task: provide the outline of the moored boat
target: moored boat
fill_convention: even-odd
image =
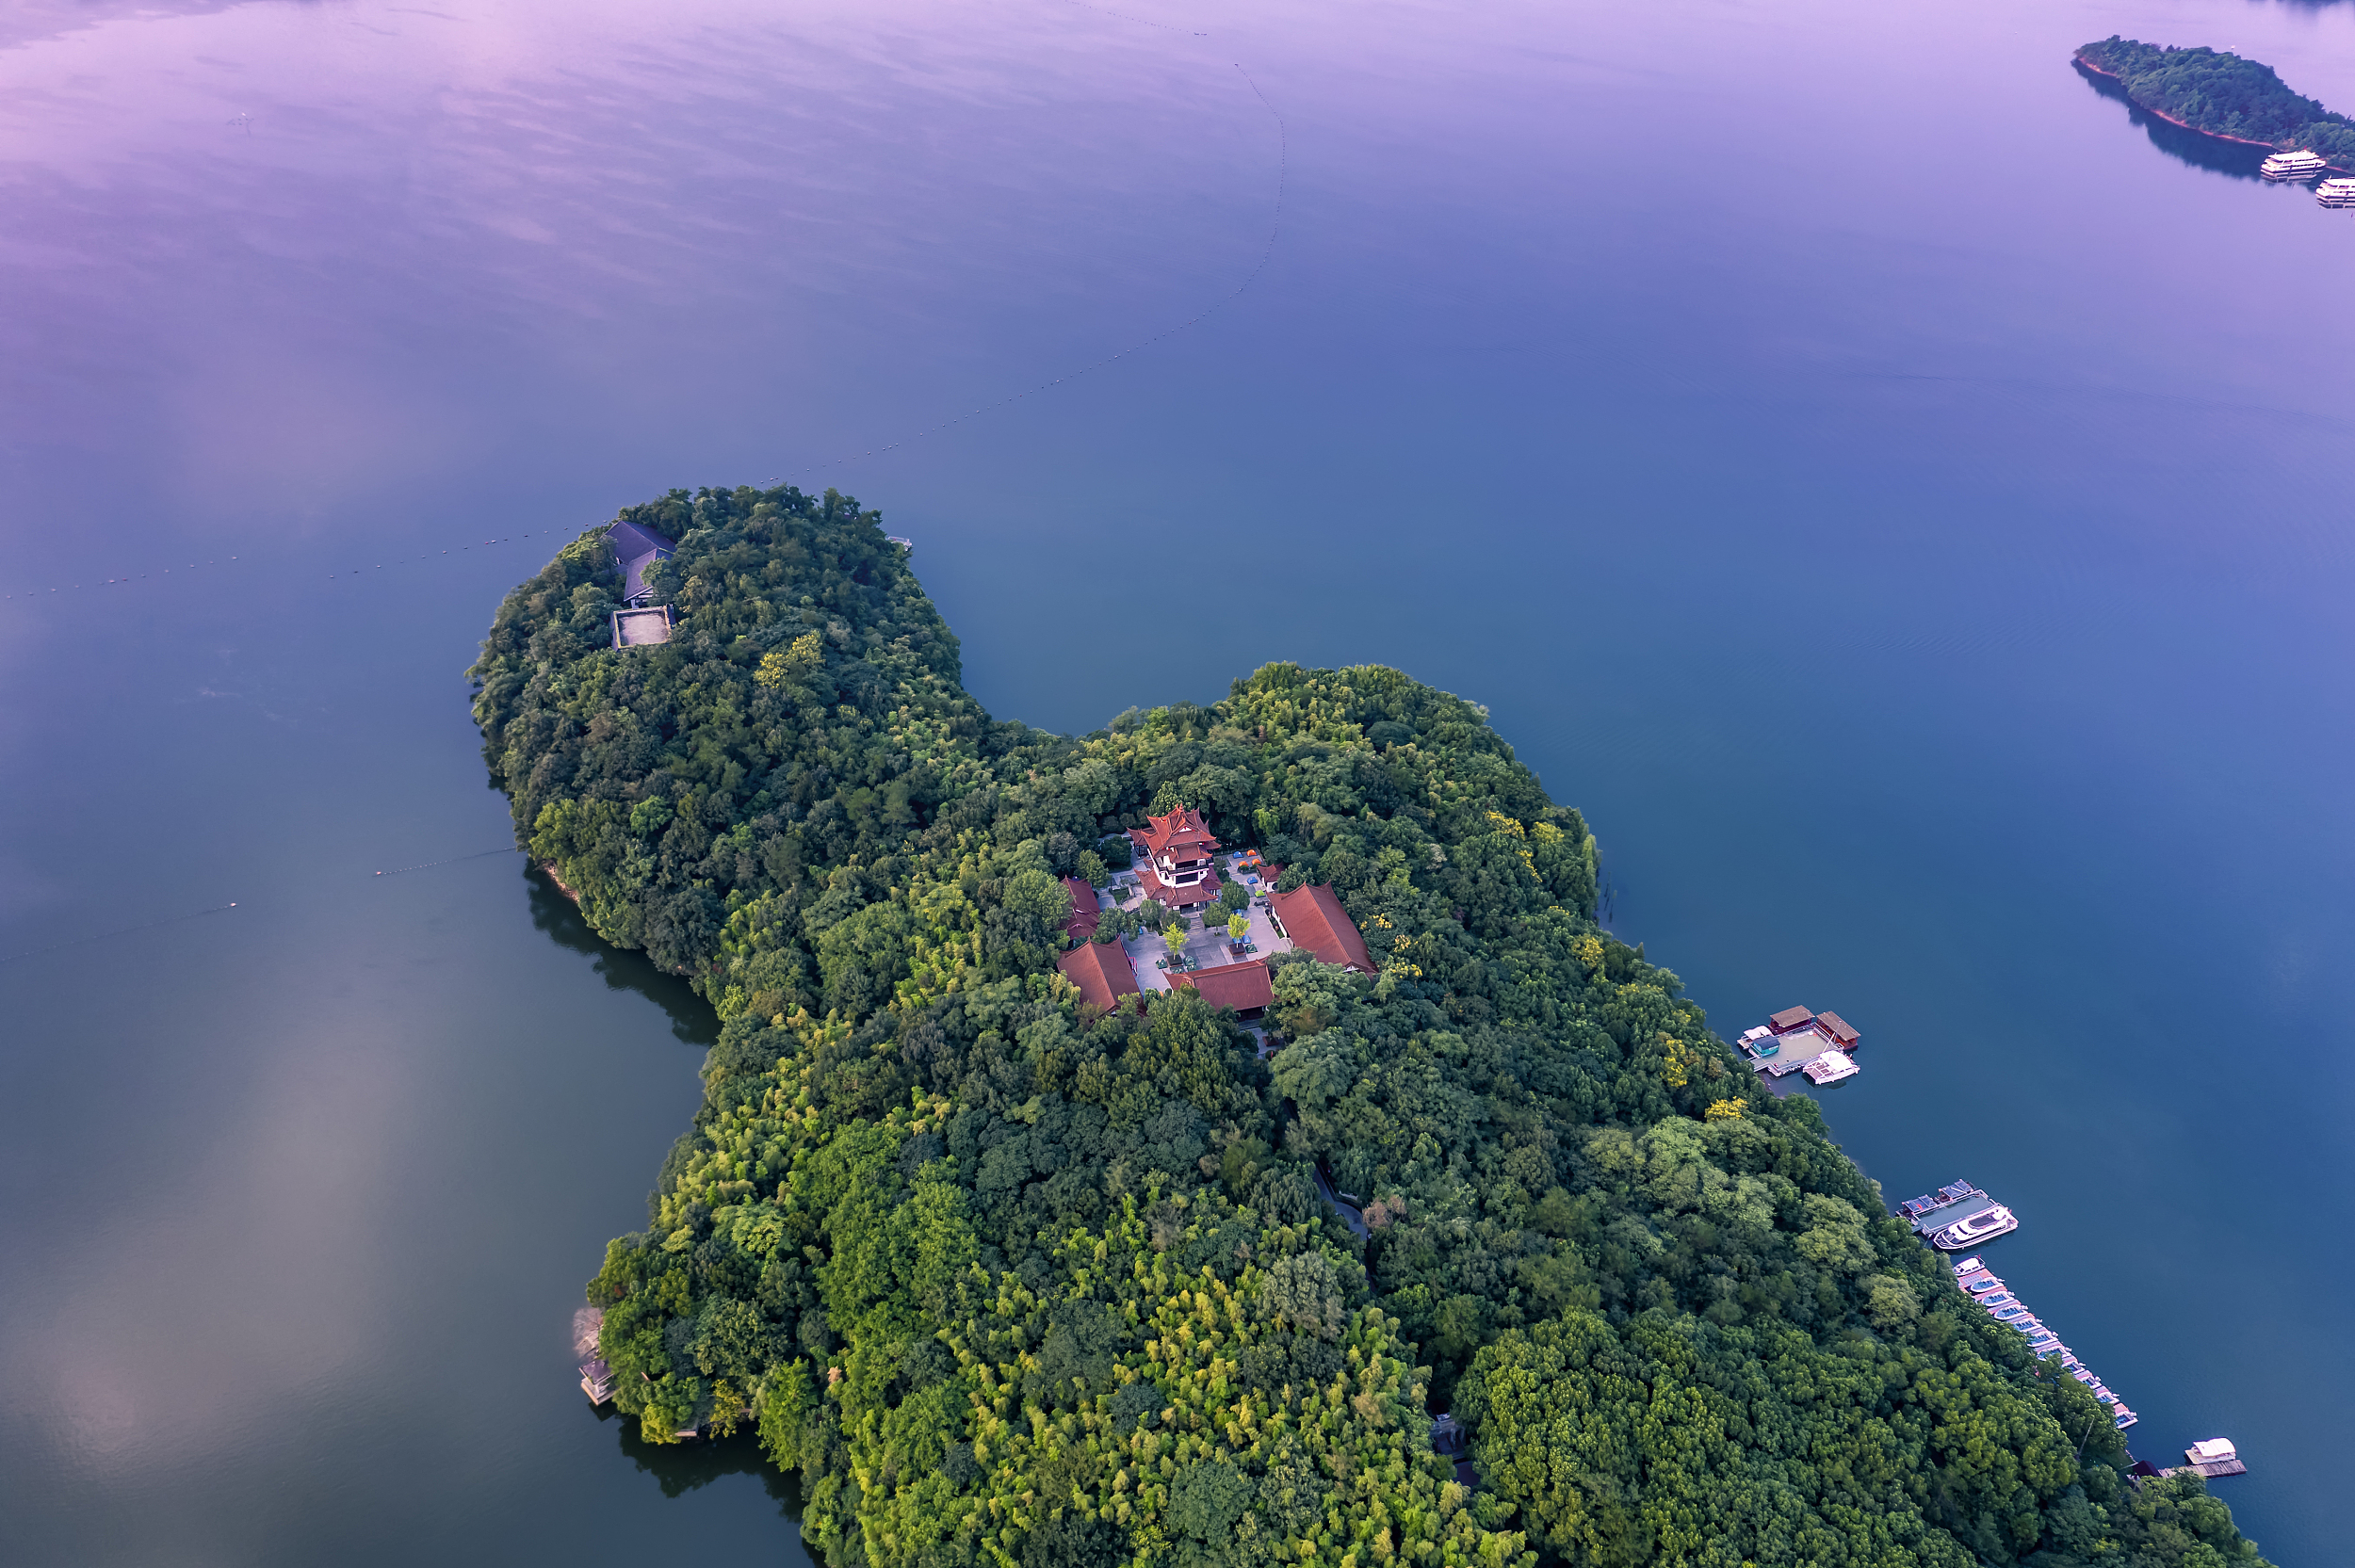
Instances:
[[[2355,207],[2355,178],[2325,179],[2315,186],[2318,203],[2323,206],[2335,208]]]
[[[1972,1215],[1932,1235],[1930,1238],[1934,1246],[1944,1251],[1957,1251],[1996,1236],[2009,1233],[2019,1227],[2018,1218],[2006,1206],[1996,1204]]]
[[[1801,1069],[1811,1080],[1820,1086],[1841,1081],[1859,1074],[1861,1068],[1845,1055],[1838,1051],[1829,1051],[1818,1056]]]
[[[2006,1282],[1987,1268],[1984,1258],[1974,1252],[1952,1264],[1956,1284],[1994,1320],[2021,1333],[2032,1356],[2057,1370],[2051,1375],[2069,1376],[2091,1392],[2120,1431],[2136,1424],[2139,1417],[2086,1366],[2052,1327],[2038,1318]],[[2018,1220],[2006,1207],[1989,1202],[1983,1192],[1964,1182],[1941,1189],[1937,1199],[1912,1200],[1902,1208],[1925,1237],[1942,1250],[1959,1251],[1971,1240],[2017,1229]],[[1957,1222],[1936,1231],[1922,1217],[1968,1197],[1975,1205]]]
[[[2299,149],[2269,155],[2261,163],[2260,171],[2265,179],[2276,181],[2292,181],[2314,177],[2324,172],[2329,165],[2320,155],[2308,150]]]

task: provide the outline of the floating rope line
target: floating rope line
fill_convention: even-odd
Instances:
[[[523,852],[517,847],[508,846],[501,848],[399,868],[389,871],[381,870],[375,873],[376,877],[396,876],[493,855]]]
[[[1196,38],[1209,38],[1207,33],[1112,10],[1087,3],[1087,0],[1066,0],[1070,4],[1110,17],[1145,26],[1166,31],[1188,33]]]
[[[0,965],[67,948],[112,939],[197,919],[236,909],[240,906],[235,901],[223,905],[72,939],[0,956]],[[395,876],[494,855],[522,852],[516,846],[506,847],[376,873],[377,877]]]
[[[222,561],[187,562],[181,568],[162,568],[138,574],[105,578],[87,585],[76,583],[45,589],[27,589],[22,596],[31,599],[42,592],[73,591],[87,586],[123,586],[180,574],[185,578],[187,574],[223,567],[231,563],[252,564],[242,557],[233,556]],[[422,554],[413,561],[431,561],[454,553],[465,553],[474,548],[512,543],[533,537],[529,532],[502,537]],[[365,568],[357,566],[328,575],[328,581],[357,576],[367,571],[377,571],[412,562],[413,558],[403,557]],[[16,592],[0,592],[0,600],[10,600],[19,596]],[[553,530],[542,529],[543,536],[552,536]]]
[[[239,905],[232,903],[53,944],[0,957],[0,963],[7,963],[66,948],[102,941],[196,919],[235,909]]]
[[[847,455],[804,471],[804,478],[845,464],[895,451],[969,420],[1008,407],[1109,366],[1178,334],[1191,331],[1242,296],[1259,279],[1271,259],[1280,234],[1288,178],[1288,126],[1241,62],[1233,65],[1274,121],[1279,136],[1279,157],[1274,213],[1268,237],[1257,263],[1235,289],[1192,317],[1142,341],[1068,373],[920,430],[887,445]]]

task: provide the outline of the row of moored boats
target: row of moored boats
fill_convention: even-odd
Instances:
[[[2064,1369],[2092,1391],[2120,1431],[2135,1424],[2138,1417],[2087,1368],[1975,1254],[1953,1265],[1957,1285],[1994,1320],[2022,1332],[2038,1359],[2058,1358]],[[1962,1251],[2021,1228],[2018,1216],[1968,1181],[1958,1181],[1897,1205],[1898,1216],[1933,1246],[1947,1252]]]
[[[1954,1265],[1957,1285],[1994,1319],[2017,1330],[2027,1337],[2032,1353],[2041,1360],[2057,1357],[2062,1367],[2089,1389],[2110,1414],[2116,1427],[2122,1430],[2134,1425],[2139,1417],[2071,1351],[2055,1334],[2038,1319],[1999,1277],[1987,1269],[1980,1257],[1971,1256]]]
[[[2330,166],[2319,154],[2301,149],[2269,155],[2259,166],[2263,178],[2274,181],[2298,182],[2315,179],[2327,173]],[[2355,207],[2355,178],[2320,178],[2315,187],[2318,203],[2327,207]]]

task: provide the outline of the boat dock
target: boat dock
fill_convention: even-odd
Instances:
[[[601,1308],[584,1307],[575,1310],[572,1327],[573,1354],[580,1358],[577,1366],[581,1387],[593,1405],[602,1405],[612,1399],[616,1379],[609,1366],[600,1355],[598,1347],[604,1314]]]
[[[1957,1285],[1994,1319],[2022,1333],[2028,1340],[2031,1352],[2039,1360],[2057,1358],[2060,1366],[2093,1393],[2097,1400],[2111,1413],[2114,1425],[2121,1431],[2136,1424],[2139,1417],[2061,1342],[2057,1334],[2034,1316],[2021,1300],[1974,1255],[1954,1265]]]
[[[1940,1188],[1936,1194],[1909,1199],[1898,1205],[1897,1213],[1915,1232],[1940,1250],[1952,1252],[1975,1247],[1988,1240],[2019,1228],[2019,1220],[2009,1209],[1966,1180]]]

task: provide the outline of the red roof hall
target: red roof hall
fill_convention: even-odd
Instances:
[[[1186,987],[1194,990],[1213,1006],[1231,1009],[1240,1017],[1256,1017],[1273,1003],[1271,974],[1264,961],[1254,961],[1179,974],[1172,978],[1172,988]]]
[[[1089,942],[1058,957],[1057,967],[1079,990],[1083,1003],[1109,1011],[1122,996],[1138,994],[1140,990],[1126,954],[1118,944]]]
[[[1318,885],[1274,895],[1271,902],[1279,929],[1295,946],[1310,951],[1320,962],[1372,974],[1375,968],[1360,932],[1346,913],[1329,885]]]
[[[1100,904],[1094,889],[1085,880],[1075,877],[1066,877],[1061,880],[1072,901],[1072,915],[1063,928],[1064,931],[1078,940],[1090,940],[1100,922]]]

